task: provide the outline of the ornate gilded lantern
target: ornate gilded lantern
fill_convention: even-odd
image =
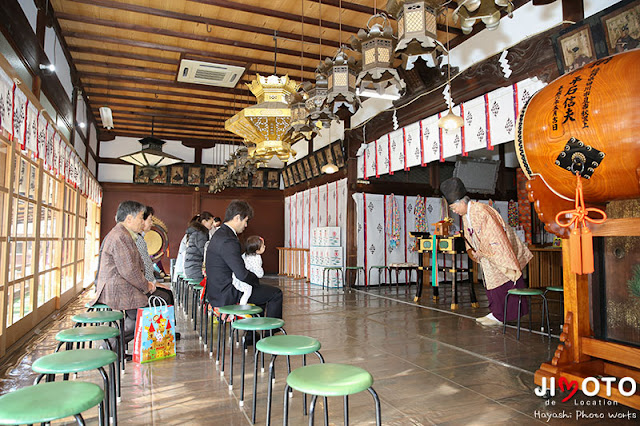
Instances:
[[[512,2],[508,0],[456,0],[458,6],[454,11],[452,15],[454,22],[461,18],[461,28],[464,34],[469,34],[472,30],[474,24],[478,21],[482,21],[488,30],[495,30],[499,25],[502,9],[506,10],[507,14],[511,19],[514,7]]]
[[[225,129],[240,136],[245,140],[255,144],[255,149],[252,153],[254,157],[260,160],[267,160],[276,155],[281,161],[287,161],[290,155],[296,155],[291,149],[291,141],[285,139],[285,134],[291,122],[291,111],[288,101],[296,91],[296,84],[287,76],[279,77],[275,75],[264,77],[258,74],[256,79],[247,85],[258,101],[257,105],[245,108],[225,122]]]
[[[355,91],[358,72],[355,58],[348,56],[340,46],[333,59],[327,58],[319,67],[320,71],[327,74],[328,88],[328,92],[325,104],[330,106],[330,110],[334,113],[343,107],[347,109],[353,115],[359,107],[359,103]]]
[[[308,97],[305,103],[308,112],[307,115],[307,123],[310,128],[317,128],[313,131],[316,133],[322,128],[330,127],[331,121],[339,119],[337,118],[325,103],[328,92],[328,82],[326,76],[317,70],[316,77],[316,83],[312,86],[307,82],[304,88],[308,95]]]
[[[308,81],[299,86],[298,91],[293,97],[291,105],[291,123],[286,133],[285,138],[289,140],[293,143],[303,138],[307,140],[311,140],[318,130],[318,127],[309,123],[308,120],[309,111],[307,108],[307,103],[309,95],[306,91],[313,86]]]
[[[368,31],[361,29],[356,36],[352,36],[350,40],[351,46],[362,53],[362,69],[356,81],[356,92],[357,96],[384,98],[394,100],[398,99],[404,91],[406,86],[393,66],[393,57],[395,41],[393,35],[393,30],[389,23],[387,16],[382,13],[371,17],[367,24]],[[384,25],[377,23],[370,27],[371,20],[375,18],[382,18]]]
[[[436,18],[436,10],[440,3],[435,0],[389,0],[386,5],[386,11],[398,21],[398,41],[394,52],[403,59],[403,68],[410,70],[417,59],[421,58],[431,67],[435,67],[435,52],[437,47]]]

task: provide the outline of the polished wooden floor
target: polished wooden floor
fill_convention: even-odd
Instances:
[[[605,400],[577,395],[566,403],[560,402],[565,394],[559,394],[550,400],[552,406],[534,394],[533,373],[543,361],[550,359],[558,343],[558,339],[524,331],[519,342],[511,326],[503,336],[502,328],[479,325],[473,318],[487,314],[485,291],[477,287],[481,308],[470,308],[466,286],[462,291],[461,308],[455,312],[450,311],[450,292],[445,291],[437,304],[427,293],[421,305],[413,303],[414,286],[408,294],[404,288],[372,288],[344,293],[340,290],[324,291],[320,288],[289,279],[272,277],[263,281],[282,287],[285,297],[285,328],[289,334],[301,334],[318,338],[322,344],[321,351],[326,361],[358,365],[371,372],[375,380],[374,386],[382,402],[382,419],[384,425],[415,425],[454,424],[458,425],[614,423],[610,415],[633,415],[638,422],[640,413],[621,405],[609,406]],[[142,365],[129,363],[123,379],[122,401],[119,405],[119,423],[141,425],[250,425],[252,376],[249,372],[244,408],[239,407],[240,356],[236,357],[234,389],[228,388],[228,366],[223,379],[186,318],[179,313],[178,328],[182,334],[175,358]],[[57,330],[69,327],[71,315],[82,310],[87,294],[61,313],[55,322],[42,329],[37,337],[26,343],[25,350],[6,360],[1,371],[1,394],[33,382],[30,364],[40,356],[51,352],[55,346],[53,338]],[[350,397],[350,420],[353,425],[374,424],[374,407],[370,394],[364,393]],[[285,359],[278,359],[273,406],[272,424],[282,424],[282,409]],[[259,375],[259,385],[257,425],[266,421],[266,372]],[[308,424],[307,418],[302,416],[302,396],[295,393],[291,402],[290,425]],[[342,399],[329,399],[330,424],[343,424]],[[96,423],[96,410],[86,413],[87,423]],[[98,381],[92,374],[82,374],[77,379]],[[301,360],[292,358],[292,367],[300,366]],[[319,410],[315,424],[322,424],[322,416]],[[559,315],[555,315],[553,330],[558,327]]]

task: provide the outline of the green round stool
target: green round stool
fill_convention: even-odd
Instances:
[[[367,287],[371,281],[371,276],[370,278],[371,272],[374,268],[378,271],[378,276],[379,280],[378,281],[378,285],[382,285],[381,277],[383,270],[385,274],[385,278],[386,278],[386,274],[389,268],[385,265],[374,265],[369,267],[368,276],[368,280],[365,284],[366,288]]]
[[[200,325],[201,323],[200,332],[200,340],[202,340],[202,313],[200,299],[200,292],[205,288],[198,283],[198,284],[192,286],[192,309],[191,313],[194,324],[194,331],[197,331],[198,319],[198,311],[200,311]]]
[[[351,271],[356,271],[356,278],[357,286],[359,286],[359,282],[360,272],[364,272],[364,268],[361,266],[346,266],[343,271],[343,285],[346,291],[347,283],[347,273]]]
[[[258,356],[260,352],[270,354],[271,358],[269,366],[267,405],[267,425],[270,424],[272,393],[272,387],[275,380],[275,362],[278,355],[287,356],[287,363],[288,373],[291,372],[289,357],[299,355],[303,357],[302,364],[306,366],[306,355],[313,353],[318,357],[321,363],[325,363],[320,351],[321,345],[318,340],[311,337],[296,335],[279,335],[265,338],[258,341],[255,346],[254,365],[253,400],[252,413],[252,422],[255,423],[256,413],[258,362]],[[304,395],[304,413],[306,416],[306,395]],[[326,424],[328,424],[328,417],[325,416]]]
[[[220,372],[220,376],[224,376],[225,353],[226,349],[226,330],[227,320],[222,320],[222,315],[227,315],[231,320],[230,322],[235,321],[237,317],[244,317],[248,315],[256,315],[262,313],[263,309],[254,305],[228,305],[218,308],[219,317],[218,330],[217,352],[216,365],[220,364],[220,356],[222,353],[222,360]],[[230,350],[233,350],[232,342],[230,342]],[[230,338],[232,334],[230,330]],[[212,328],[212,334],[213,332],[213,326]]]
[[[93,311],[110,310],[112,310],[111,309],[108,305],[100,303],[92,304],[88,301],[85,305],[89,312]]]
[[[118,346],[114,352],[119,355],[119,348],[121,345],[120,337],[121,337],[120,331],[116,328],[107,326],[87,326],[62,330],[56,334],[55,338],[59,343],[56,349],[56,354],[65,343],[68,350],[72,349],[73,343],[79,343],[103,340],[106,344],[109,350],[113,350],[109,341],[110,338],[115,338]],[[117,369],[115,383],[118,397],[121,397],[120,374],[120,369]]]
[[[516,288],[508,290],[508,291],[505,297],[503,324],[503,335],[506,331],[507,305],[509,296],[517,296],[518,298],[517,336],[517,340],[519,340],[520,334],[521,309],[522,297],[528,297],[530,302],[531,296],[540,296],[543,300],[542,317],[543,322],[546,319],[547,330],[549,339],[551,337],[550,332],[547,300],[542,289],[534,288]],[[532,331],[532,308],[531,303],[529,303],[529,330]]]
[[[280,330],[286,336],[286,332],[283,327],[284,325],[284,320],[276,318],[264,317],[254,317],[234,321],[231,323],[232,331],[238,333],[241,331],[245,332],[242,338],[242,347],[241,393],[239,405],[243,407],[244,401],[245,375],[246,335],[247,332],[252,332],[253,342],[256,342],[256,331],[264,332],[265,331]],[[229,389],[232,389],[233,383],[233,356],[234,350],[231,351],[230,370],[230,378]],[[264,356],[263,359],[263,372],[264,370]],[[233,342],[233,334],[231,339]]]
[[[75,315],[72,317],[72,321],[76,323],[74,327],[78,327],[82,325],[91,324],[113,324],[120,329],[119,359],[122,371],[123,373],[125,371],[124,340],[124,316],[123,312],[110,310],[112,311],[99,311],[87,312]]]
[[[336,271],[336,277],[339,279],[341,275],[340,272],[342,272],[342,267],[323,267],[322,283],[323,291],[325,287],[325,280],[327,284],[327,289],[331,288],[330,287],[330,280],[329,282],[331,270],[332,271]],[[343,288],[344,286],[344,281],[343,283]]]
[[[193,322],[194,311],[195,313],[195,307],[193,303],[191,303],[191,312],[189,309],[189,300],[193,301],[193,296],[195,292],[194,288],[197,284],[198,286],[202,280],[185,278],[185,286],[186,290],[184,295],[185,299],[184,304],[184,311],[186,315],[191,315],[191,319]]]
[[[292,389],[308,394],[313,395],[309,411],[309,425],[313,425],[314,414],[316,401],[318,396],[326,397],[331,396],[344,396],[344,422],[345,426],[349,424],[348,405],[348,396],[367,390],[374,398],[376,413],[376,425],[381,426],[381,410],[379,397],[372,387],[373,379],[370,373],[359,367],[343,364],[324,363],[302,367],[293,371],[288,375],[285,389],[284,406],[284,425],[288,425],[288,402],[287,393]],[[325,404],[325,422],[326,420],[327,409]]]
[[[77,350],[59,352],[44,356],[35,361],[32,365],[32,370],[39,374],[34,383],[37,385],[44,376],[47,375],[47,382],[51,382],[55,380],[55,374],[62,374],[67,375],[70,373],[75,373],[93,370],[98,370],[103,380],[105,396],[104,410],[104,417],[110,416],[112,425],[117,425],[116,383],[116,370],[117,354],[111,350],[91,349],[79,349]],[[109,375],[104,371],[104,366],[109,366]],[[99,415],[103,415],[101,411]]]
[[[99,404],[99,413],[102,412],[104,395],[103,390],[97,385],[92,383],[64,381],[45,383],[19,389],[10,393],[0,396],[0,424],[11,425],[32,424],[49,422],[71,416],[75,417],[77,425],[86,425],[81,413]],[[101,425],[106,424],[101,421]]]

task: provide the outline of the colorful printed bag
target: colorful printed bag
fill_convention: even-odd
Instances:
[[[168,306],[164,300],[155,296],[149,298],[149,307],[138,309],[137,313],[133,360],[139,363],[143,363],[175,356],[175,315],[173,306]]]

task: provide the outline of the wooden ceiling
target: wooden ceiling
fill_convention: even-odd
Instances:
[[[98,107],[108,106],[112,109],[115,135],[142,137],[150,134],[153,119],[155,136],[167,139],[201,141],[204,147],[217,143],[241,143],[239,138],[224,130],[224,121],[246,106],[255,104],[256,100],[244,84],[255,78],[256,73],[267,75],[274,73],[274,33],[277,34],[277,74],[287,74],[296,81],[314,79],[314,71],[320,59],[333,56],[341,41],[346,45],[350,36],[366,25],[370,16],[385,5],[385,0],[342,1],[338,0],[154,0],[50,0],[80,78],[80,86],[88,98],[91,110],[100,125]],[[182,58],[247,67],[247,71],[234,89],[178,82],[176,76]],[[444,43],[450,38],[453,47],[466,38],[450,18],[452,2],[438,20],[438,39]],[[445,19],[449,19],[449,33],[445,31]]]

